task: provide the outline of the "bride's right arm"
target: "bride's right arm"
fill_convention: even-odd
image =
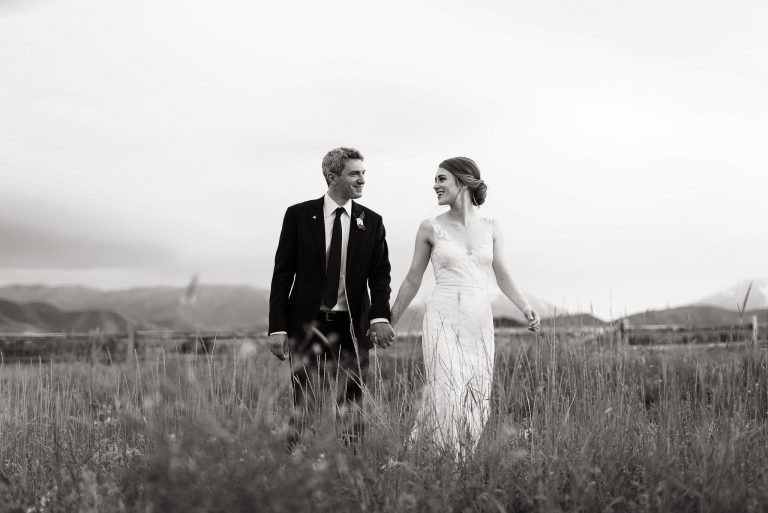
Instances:
[[[429,220],[424,220],[420,225],[417,233],[414,252],[412,262],[409,270],[398,292],[396,300],[391,311],[392,326],[396,324],[403,313],[408,307],[416,295],[421,285],[423,276],[429,261],[431,250],[431,237],[433,228]]]

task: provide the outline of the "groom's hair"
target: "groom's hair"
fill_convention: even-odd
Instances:
[[[328,152],[323,159],[322,164],[323,175],[327,185],[330,185],[330,181],[327,174],[331,173],[340,176],[348,160],[355,159],[364,160],[364,158],[359,151],[353,148],[343,147],[339,147]]]

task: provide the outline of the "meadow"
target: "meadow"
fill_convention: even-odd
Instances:
[[[285,451],[289,369],[258,343],[246,343],[236,352],[218,355],[179,355],[168,351],[118,364],[88,363],[17,363],[0,365],[0,511],[29,512],[85,511],[166,512],[419,511],[514,512],[763,512],[768,506],[768,355],[764,346],[745,343],[709,350],[686,345],[667,349],[638,348],[561,335],[546,329],[538,336],[498,338],[492,418],[475,453],[457,462],[450,454],[406,445],[419,395],[422,372],[418,343],[412,339],[399,339],[396,351],[378,352],[372,363],[366,410],[367,438],[363,448],[342,447],[337,440],[331,408],[320,415],[318,431],[306,437],[307,453],[300,457]]]

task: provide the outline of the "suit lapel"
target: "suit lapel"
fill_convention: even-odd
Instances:
[[[350,221],[349,238],[347,247],[346,270],[346,274],[349,275],[349,270],[354,260],[355,253],[359,245],[360,240],[362,237],[362,230],[358,228],[356,221],[363,210],[358,204],[353,201],[351,210],[352,214]]]
[[[324,209],[323,211],[324,198],[319,198],[312,207],[311,227],[317,247],[318,252],[320,259],[323,272],[325,272],[326,268],[325,232]]]

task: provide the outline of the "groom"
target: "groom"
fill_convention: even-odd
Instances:
[[[369,349],[375,345],[385,349],[394,341],[394,332],[389,322],[390,266],[384,228],[381,216],[354,201],[362,196],[365,171],[362,155],[356,149],[341,147],[328,151],[321,164],[328,189],[323,197],[290,206],[285,214],[276,254],[270,294],[269,345],[271,352],[280,360],[291,359],[293,409],[288,440],[290,450],[300,441],[301,435],[312,423],[313,415],[327,396],[334,400],[341,427],[342,439],[347,445],[362,438],[362,387],[367,373]]]

